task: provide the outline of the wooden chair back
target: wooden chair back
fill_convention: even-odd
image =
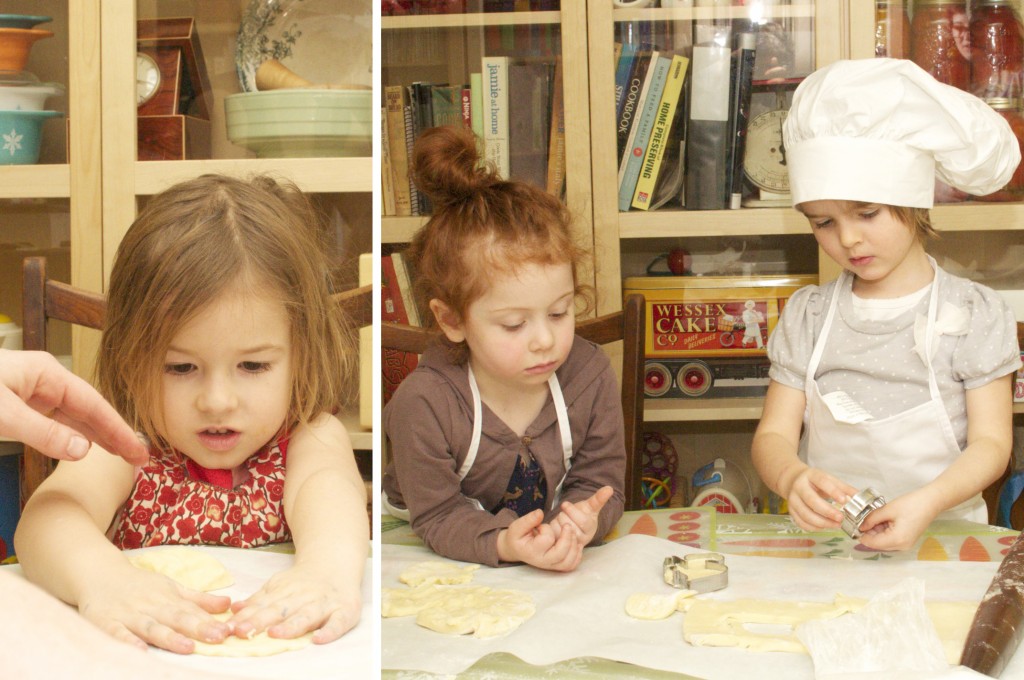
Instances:
[[[643,501],[641,486],[642,469],[645,329],[645,299],[639,295],[629,295],[621,311],[595,318],[577,321],[576,334],[599,345],[622,341],[621,399],[625,428],[626,467],[625,474],[625,506],[627,510],[641,509]],[[435,340],[436,332],[423,328],[387,322],[381,324],[381,348],[420,354]]]
[[[23,346],[25,350],[48,351],[47,322],[52,319],[99,330],[103,329],[106,309],[106,300],[103,295],[83,290],[47,277],[45,257],[29,257],[23,261],[23,292],[22,299],[23,321]],[[368,285],[331,296],[356,327],[371,325],[373,320],[373,287]],[[23,504],[53,469],[56,462],[26,445],[21,482],[21,498]]]
[[[49,279],[46,274],[46,260],[42,257],[29,257],[23,261],[22,296],[23,328],[23,349],[47,351],[47,321],[54,319],[94,329],[102,329],[106,310],[106,301],[103,295],[76,288],[68,284]],[[27,445],[24,450],[21,484],[21,499],[23,504],[53,469],[55,462]]]

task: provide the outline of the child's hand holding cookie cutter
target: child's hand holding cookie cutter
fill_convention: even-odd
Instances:
[[[842,508],[843,518],[841,525],[843,531],[855,540],[861,536],[860,527],[868,515],[875,510],[881,508],[886,502],[884,497],[872,488],[868,487],[851,497]]]
[[[728,583],[728,569],[725,564],[725,557],[718,553],[692,553],[683,557],[673,556],[666,557],[663,563],[663,576],[666,583],[675,588],[695,591],[699,593],[705,593],[725,588]]]

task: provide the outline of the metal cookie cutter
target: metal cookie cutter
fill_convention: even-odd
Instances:
[[[691,590],[701,593],[709,592],[725,588],[728,583],[728,569],[725,564],[725,557],[718,553],[694,553],[682,557],[674,556],[666,557],[663,563],[663,576],[666,583],[675,588]],[[695,577],[688,576],[686,572],[701,570],[715,572]]]
[[[859,538],[861,534],[860,527],[865,519],[871,512],[884,506],[887,501],[874,488],[868,487],[851,497],[842,509],[843,515],[841,526],[844,532],[852,538]]]

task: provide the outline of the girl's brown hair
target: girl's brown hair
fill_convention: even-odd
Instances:
[[[100,390],[129,423],[159,443],[154,424],[160,407],[161,378],[166,350],[179,330],[230,286],[240,284],[258,293],[273,295],[285,306],[290,323],[292,351],[292,391],[286,429],[307,422],[322,412],[335,410],[349,393],[354,360],[352,333],[337,304],[331,300],[328,251],[319,215],[307,198],[294,186],[262,175],[246,181],[218,175],[205,175],[171,187],[149,201],[121,241],[111,273],[106,320],[97,369]]]
[[[491,284],[493,274],[507,274],[526,264],[570,264],[576,293],[586,303],[587,289],[579,283],[586,252],[573,237],[571,213],[559,199],[540,188],[522,181],[501,179],[492,163],[482,165],[475,136],[470,130],[454,127],[439,127],[427,130],[418,138],[414,147],[412,172],[417,188],[429,198],[433,206],[433,216],[414,236],[407,253],[415,275],[414,292],[422,309],[427,309],[431,300],[438,299],[462,319],[471,303],[483,295]],[[455,362],[463,363],[469,358],[465,342],[455,345],[442,338]]]

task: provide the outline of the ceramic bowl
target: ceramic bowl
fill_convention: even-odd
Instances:
[[[371,149],[372,92],[368,90],[334,90],[290,89],[235,94],[225,98],[227,137],[233,143],[255,151],[259,157],[315,157],[370,156]]]
[[[0,110],[23,110],[36,111],[43,110],[48,97],[64,94],[64,87],[56,83],[43,83],[33,74],[26,72],[8,72],[0,71]]]
[[[57,111],[0,111],[0,165],[29,165],[38,163],[42,125],[46,119],[63,115]]]
[[[20,71],[24,69],[27,62],[32,45],[38,40],[54,36],[52,31],[37,29],[7,28],[0,28],[0,70],[11,71]]]
[[[39,24],[52,21],[52,17],[39,15],[1,14],[0,15],[0,28],[9,28],[30,29]]]

